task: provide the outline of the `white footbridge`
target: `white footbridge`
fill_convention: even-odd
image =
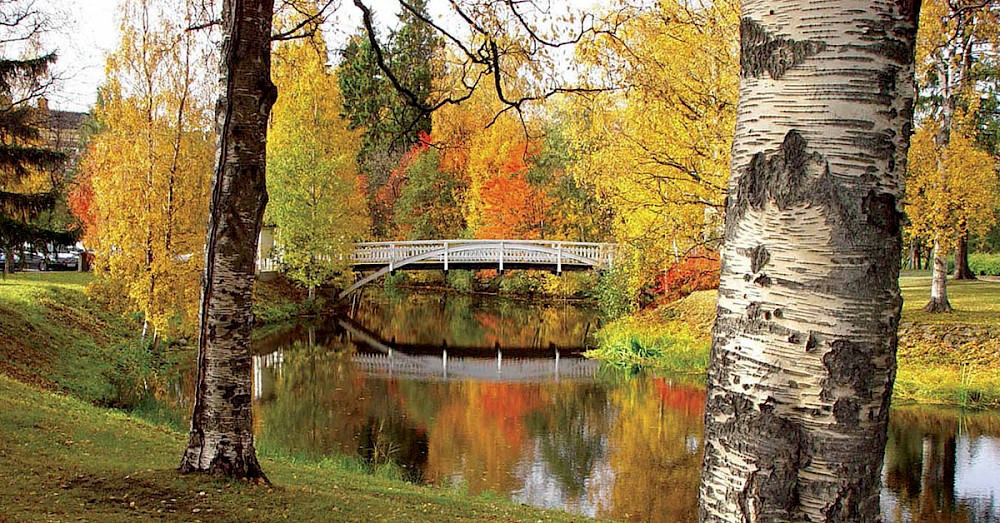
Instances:
[[[372,242],[358,243],[350,258],[354,270],[361,272],[373,271],[360,279],[341,293],[339,297],[343,298],[378,278],[398,270],[496,269],[501,272],[507,269],[534,269],[549,270],[558,274],[564,271],[591,270],[601,270],[613,267],[618,249],[616,244],[604,243],[570,242],[539,240],[428,240],[422,241]]]

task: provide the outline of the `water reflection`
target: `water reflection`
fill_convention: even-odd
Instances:
[[[889,436],[883,472],[883,514],[887,521],[910,522],[1000,522],[1000,417],[995,413],[981,413],[963,417],[952,411],[923,408],[900,408],[894,410],[890,421]]]
[[[646,521],[695,521],[696,494],[701,448],[703,390],[657,378],[631,377],[611,372],[596,372],[588,379],[561,379],[553,375],[540,379],[512,381],[482,380],[460,377],[391,377],[364,364],[368,349],[345,339],[335,348],[294,344],[279,352],[255,356],[255,373],[262,388],[257,406],[261,439],[291,452],[319,458],[334,451],[378,460],[387,458],[404,468],[409,479],[440,485],[461,487],[471,493],[490,492],[506,494],[523,503],[568,510],[587,515]],[[567,355],[562,362],[579,360]]]
[[[411,481],[460,487],[473,494],[488,491],[508,496],[519,502],[619,520],[690,523],[697,520],[697,488],[702,448],[704,391],[699,384],[643,374],[634,375],[603,369],[575,353],[595,319],[592,312],[565,306],[551,307],[435,296],[363,302],[353,320],[300,327],[259,340],[254,349],[254,384],[258,433],[263,445],[314,458],[342,454],[397,464]],[[892,412],[883,475],[883,517],[888,522],[941,522],[1000,523],[1000,413],[985,413],[963,416],[953,411],[902,407]],[[398,347],[418,348],[413,353],[400,353]]]

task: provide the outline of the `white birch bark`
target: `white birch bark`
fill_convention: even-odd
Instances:
[[[216,112],[218,139],[217,164],[212,183],[212,195],[201,308],[197,388],[188,445],[178,468],[183,472],[204,472],[267,482],[255,455],[252,414],[252,387],[250,341],[252,322],[251,306],[257,244],[266,199],[265,160],[267,120],[277,92],[270,78],[270,43],[273,0],[224,0],[220,98]]]
[[[952,308],[947,296],[947,254],[942,251],[940,243],[935,240],[933,250],[932,274],[931,285],[931,295],[930,300],[924,308],[925,311],[934,313],[943,312],[952,312]]]
[[[901,299],[898,286],[902,184],[913,109],[913,56],[919,1],[744,0],[742,9],[740,100],[734,141],[718,309],[708,379],[705,454],[700,495],[700,521],[876,521],[879,516],[879,481],[894,370]]]

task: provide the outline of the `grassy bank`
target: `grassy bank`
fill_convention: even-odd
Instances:
[[[921,310],[929,296],[930,279],[927,274],[906,274],[899,280],[904,300],[900,332],[895,398],[904,401],[960,405],[975,408],[1000,408],[1000,281],[949,282],[948,293],[955,312],[951,314],[929,314]],[[715,311],[715,291],[701,291],[661,309],[643,312],[612,322],[596,334],[601,348],[588,354],[620,365],[640,365],[674,372],[699,375],[704,373],[708,358],[711,329]]]
[[[279,324],[294,321],[300,316],[314,314],[323,306],[326,300],[318,297],[315,301],[308,300],[307,290],[295,285],[283,275],[277,274],[275,279],[267,281],[258,280],[254,287],[254,296],[253,311],[257,325],[268,325]]]
[[[417,486],[362,472],[340,461],[303,463],[264,454],[262,464],[276,488],[257,487],[200,476],[180,476],[174,472],[186,437],[181,432],[102,405],[126,403],[126,392],[139,385],[122,382],[120,375],[143,376],[143,368],[156,367],[159,356],[135,349],[137,322],[110,314],[82,293],[87,274],[21,274],[0,282],[0,433],[0,466],[6,479],[0,487],[0,521],[130,521],[153,520],[198,521],[579,521],[579,517],[515,505],[509,501],[467,496],[447,490]]]

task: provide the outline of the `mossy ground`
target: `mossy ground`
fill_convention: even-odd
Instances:
[[[948,314],[932,314],[922,311],[929,297],[930,277],[925,273],[906,273],[899,280],[904,299],[894,397],[897,401],[959,405],[972,408],[1000,408],[1000,282],[994,280],[948,281],[948,294],[955,312]],[[622,365],[640,365],[675,373],[704,375],[708,359],[711,329],[715,313],[715,291],[701,291],[661,309],[642,312],[610,323],[596,334],[600,348],[587,354]]]
[[[73,273],[55,274],[22,274],[0,281],[0,447],[0,466],[4,480],[0,485],[0,521],[101,521],[105,523],[141,521],[409,521],[580,521],[578,516],[520,506],[505,500],[466,496],[459,492],[413,485],[362,472],[336,460],[312,464],[264,455],[261,462],[274,487],[254,486],[200,475],[182,476],[175,472],[185,440],[183,432],[149,422],[123,411],[96,406],[115,402],[123,385],[108,380],[131,365],[154,365],[145,354],[119,350],[137,338],[136,321],[115,316],[85,296],[82,289],[90,276]]]

